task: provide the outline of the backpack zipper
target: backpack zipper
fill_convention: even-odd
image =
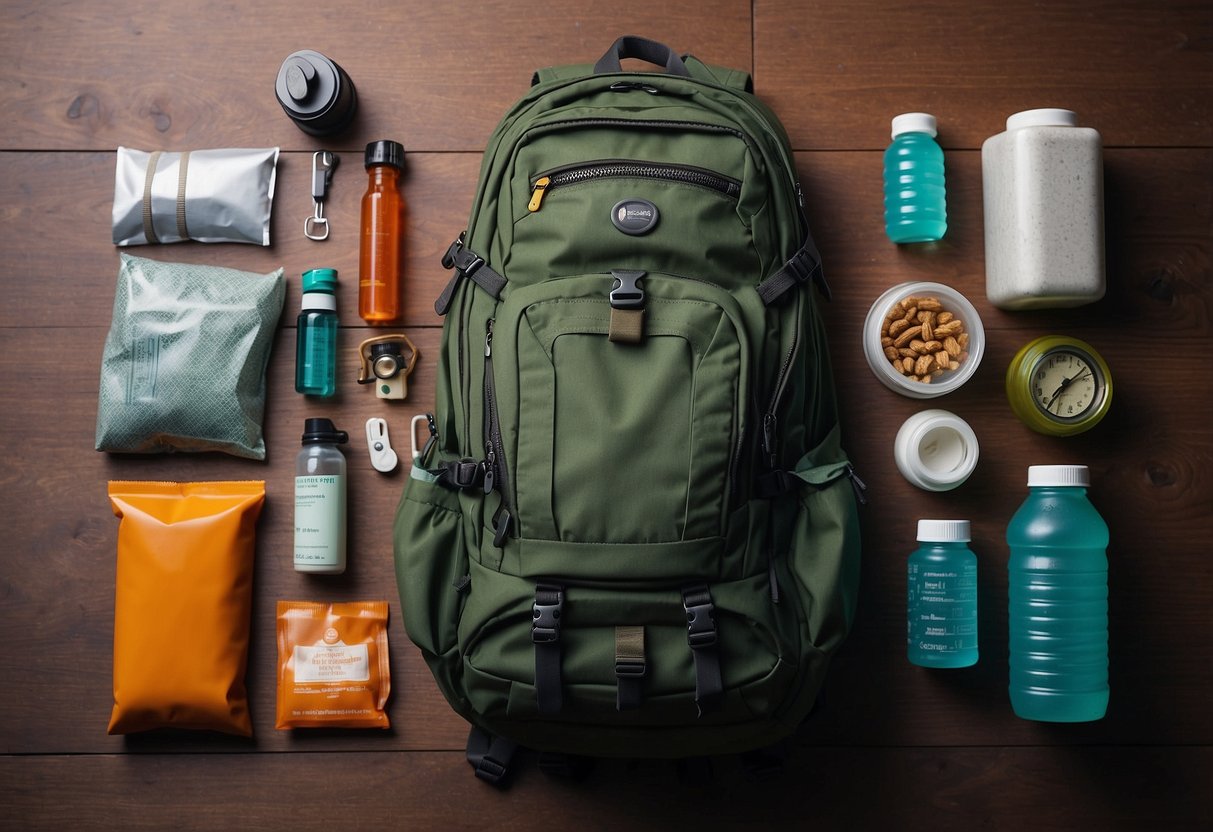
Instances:
[[[740,195],[741,183],[737,180],[701,167],[667,163],[652,163],[623,160],[610,160],[566,166],[540,175],[535,180],[528,210],[533,213],[540,209],[544,197],[552,188],[607,178],[636,178],[675,182],[702,187],[735,199]]]
[[[485,409],[484,430],[486,457],[484,463],[483,491],[486,496],[496,489],[500,490],[502,503],[493,520],[494,535],[493,544],[501,549],[508,534],[513,515],[510,509],[510,500],[507,494],[508,475],[497,407],[492,359],[492,343],[494,319],[490,318],[486,322],[484,388]]]

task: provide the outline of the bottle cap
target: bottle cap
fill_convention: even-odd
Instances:
[[[895,138],[901,134],[915,132],[926,133],[932,137],[937,137],[937,120],[933,115],[919,112],[900,114],[892,119],[892,137]]]
[[[1031,465],[1028,470],[1028,487],[1088,487],[1090,483],[1089,468],[1084,465]]]
[[[334,62],[320,53],[312,50],[300,50],[288,56],[279,69],[275,87],[276,96],[283,109],[301,130],[315,136],[329,135],[343,128],[352,120],[356,107],[356,91],[348,75]]]
[[[349,438],[347,432],[338,430],[329,418],[306,418],[302,441],[303,445],[327,443],[338,444],[346,444]]]
[[[967,542],[971,541],[969,520],[955,520],[919,519],[917,530],[917,540],[927,542]]]
[[[1077,116],[1075,112],[1067,109],[1049,108],[1042,108],[1023,111],[1012,115],[1006,119],[1006,129],[1009,131],[1029,127],[1046,126],[1077,127]]]
[[[302,276],[302,289],[303,293],[320,292],[332,293],[336,290],[338,278],[337,270],[330,268],[319,268],[304,272]]]
[[[405,150],[402,144],[391,140],[380,140],[367,144],[365,151],[365,167],[369,169],[372,165],[385,164],[403,171]]]

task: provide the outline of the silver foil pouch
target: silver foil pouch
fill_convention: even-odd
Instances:
[[[214,149],[177,152],[167,151],[148,152],[118,147],[112,221],[113,243],[120,246],[180,242],[188,239],[203,242],[233,242],[269,245],[271,212],[279,148],[243,149]]]

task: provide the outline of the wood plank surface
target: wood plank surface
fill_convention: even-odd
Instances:
[[[979,829],[1015,831],[1028,819],[1033,830],[1205,829],[1213,816],[1213,805],[1202,774],[1213,762],[1208,748],[1095,747],[1052,750],[1047,748],[867,749],[826,747],[794,750],[788,761],[797,773],[782,780],[755,782],[733,761],[719,760],[710,779],[688,781],[671,761],[601,761],[585,784],[551,784],[532,768],[521,773],[508,792],[457,786],[470,772],[460,753],[312,753],[306,768],[297,755],[150,754],[0,759],[0,774],[8,785],[7,819],[25,829],[113,829],[116,817],[129,829],[212,829],[215,806],[238,801],[240,830],[279,830],[286,824],[300,830],[347,828],[466,829],[534,830],[539,824],[565,830],[682,829],[698,824],[710,829],[885,829],[890,813],[900,806],[899,830]],[[70,783],[65,794],[48,794],[46,783]],[[991,788],[997,782],[1016,782],[1015,790]]]
[[[1213,12],[1204,0],[1121,1],[1059,0],[928,0],[912,3],[891,3],[880,0],[755,0],[755,89],[780,112],[796,149],[883,149],[889,142],[890,118],[902,112],[925,111],[938,116],[940,143],[947,148],[974,148],[1003,129],[1007,115],[1038,107],[1062,107],[1077,111],[1082,124],[1099,129],[1107,146],[1208,146],[1213,140],[1213,57]]]
[[[0,566],[0,784],[1,828],[534,828],[537,823],[591,829],[649,828],[1048,829],[1206,829],[1213,823],[1213,558],[1213,363],[1213,6],[1188,0],[932,0],[911,4],[865,0],[574,1],[549,8],[518,0],[309,8],[276,0],[247,5],[13,0],[1,15],[0,147],[0,423],[6,546]],[[834,301],[824,306],[848,451],[869,487],[858,619],[833,664],[820,707],[793,740],[786,775],[769,784],[747,780],[735,760],[717,759],[715,785],[681,781],[672,763],[606,762],[580,787],[546,780],[530,765],[505,795],[474,781],[461,753],[468,727],[448,706],[402,627],[392,562],[391,523],[404,477],[373,472],[360,433],[368,416],[387,416],[396,449],[407,456],[409,418],[432,408],[441,321],[431,305],[449,277],[438,258],[467,221],[485,140],[539,66],[593,62],[619,34],[635,32],[754,75],[758,92],[787,125]],[[286,272],[288,293],[268,372],[264,464],[214,454],[141,457],[93,451],[101,351],[110,323],[118,256],[109,236],[117,146],[155,149],[281,145],[271,247],[184,244],[125,248],[136,257]],[[265,479],[269,496],[259,526],[248,680],[255,734],[252,740],[183,731],[109,737],[116,526],[104,489],[108,479]],[[1092,466],[1092,498],[1110,524],[1110,708],[1103,721],[1069,726],[1019,721],[1007,702],[1006,523],[1024,495],[1027,464],[1078,461]],[[1108,297],[1084,309],[1006,314],[985,301],[980,145],[1011,113],[1032,106],[1069,106],[1104,135]],[[274,601],[284,598],[391,602],[392,730],[275,732]],[[406,403],[383,404],[353,381],[353,347],[370,333],[354,312],[362,145],[389,136],[407,147],[404,324],[422,354]],[[910,401],[879,385],[859,349],[864,314],[886,287],[909,280],[940,280],[962,291],[977,307],[990,339],[981,368],[964,388],[940,400]],[[969,516],[979,561],[980,664],[945,673],[914,667],[905,660],[905,564],[920,516]],[[1061,441],[1030,433],[1008,411],[1002,377],[1013,354],[1031,338],[1059,331],[1092,342],[1111,364],[1117,395],[1108,418],[1092,432]],[[328,415],[350,434],[350,570],[342,577],[306,577],[291,570],[293,462],[305,416]],[[936,113],[946,154],[949,232],[938,245],[894,247],[882,233],[881,159],[892,115],[920,108]],[[983,455],[974,476],[956,492],[932,494],[909,485],[893,467],[892,439],[907,416],[934,405],[956,412],[976,430]],[[270,91],[280,60],[299,48],[318,48],[348,70],[360,92],[358,120],[333,140],[314,140],[293,127]],[[302,271],[327,265],[342,274],[339,396],[319,406],[293,392],[293,349]],[[325,244],[304,239],[312,151],[325,146],[342,155],[327,207],[333,234]]]

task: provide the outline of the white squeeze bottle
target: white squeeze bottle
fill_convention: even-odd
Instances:
[[[1076,113],[1063,109],[1033,109],[1009,116],[1005,131],[984,141],[982,159],[987,298],[997,307],[1008,310],[1072,307],[1098,301],[1105,293],[1102,162],[1101,134],[1091,128],[1078,126]]]
[[[346,459],[337,446],[348,442],[348,434],[335,428],[331,420],[324,418],[306,418],[302,441],[302,448],[296,458],[294,532],[294,567],[296,571],[323,574],[342,574],[346,567]]]

